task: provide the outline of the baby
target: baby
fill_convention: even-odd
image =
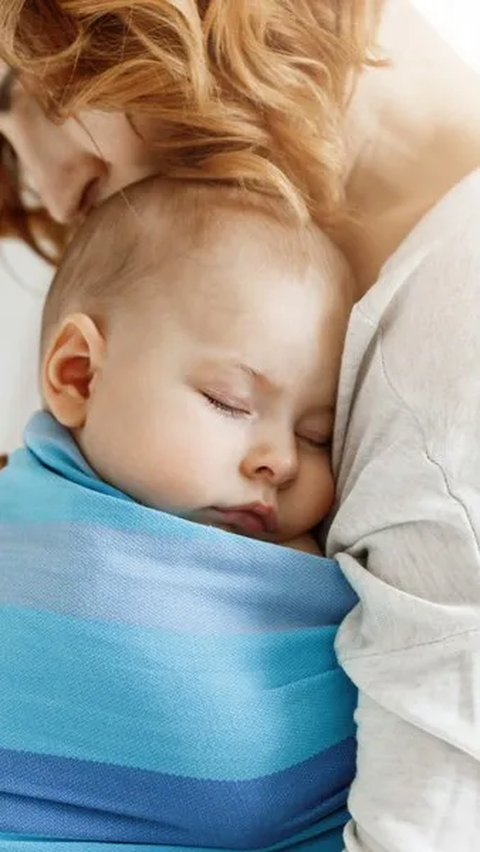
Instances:
[[[27,836],[51,847],[75,841],[101,841],[102,848],[209,849],[318,849],[341,852],[348,791],[355,772],[355,689],[337,665],[334,649],[336,627],[357,601],[335,562],[321,557],[312,532],[332,505],[330,445],[341,350],[352,299],[352,279],[338,251],[316,227],[300,225],[279,201],[232,188],[156,180],[137,185],[92,214],[74,239],[49,293],[43,320],[41,381],[46,411],[35,414],[25,431],[25,447],[14,454],[0,477],[0,751],[0,795],[7,796],[9,808],[0,808],[0,845]]]
[[[75,238],[49,292],[43,317],[41,385],[46,408],[73,434],[83,454],[97,475],[141,503],[197,522],[276,543],[318,552],[310,532],[330,510],[334,492],[330,461],[330,445],[342,346],[353,295],[351,274],[339,251],[315,225],[300,226],[278,201],[232,188],[156,179],[139,184],[93,213]]]

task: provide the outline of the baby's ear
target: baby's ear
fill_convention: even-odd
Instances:
[[[49,345],[43,360],[41,381],[43,396],[48,408],[60,424],[71,429],[80,428],[85,424],[93,381],[102,364],[105,350],[105,341],[96,324],[88,315],[76,313],[66,317],[56,331]]]

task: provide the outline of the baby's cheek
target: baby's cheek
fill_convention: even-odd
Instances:
[[[215,464],[215,457],[208,446],[203,446],[199,435],[192,435],[188,425],[173,417],[167,417],[156,423],[151,423],[152,428],[148,431],[144,425],[133,450],[128,440],[130,451],[117,458],[117,470],[121,470],[123,489],[136,499],[156,508],[179,513],[208,504]]]
[[[325,456],[314,475],[314,481],[316,481],[318,486],[317,501],[317,511],[321,519],[326,516],[332,507],[335,496],[335,484],[331,464],[330,455],[325,452]]]
[[[179,442],[174,445],[173,441],[165,451],[157,452],[144,469],[146,471],[145,484],[150,498],[149,502],[156,507],[167,511],[178,512],[187,511],[205,503],[205,494],[208,487],[207,477],[202,468],[199,471],[199,461],[192,448],[186,447]]]
[[[305,461],[305,465],[297,482],[293,503],[293,516],[295,520],[296,533],[300,534],[315,527],[328,513],[333,503],[335,490],[333,476],[331,470],[329,455],[325,454],[319,457],[312,457]]]
[[[181,433],[164,435],[158,434],[144,437],[143,447],[139,448],[136,463],[129,466],[128,477],[132,496],[157,508],[169,511],[188,509],[197,505],[199,485],[204,479],[198,470],[199,462],[194,449],[183,441]]]

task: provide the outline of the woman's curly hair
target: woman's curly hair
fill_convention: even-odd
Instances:
[[[135,127],[135,116],[156,117],[163,131],[155,143],[162,152],[162,173],[171,176],[234,181],[264,191],[283,195],[302,217],[310,214],[325,227],[333,227],[341,214],[344,171],[342,115],[356,77],[365,65],[375,64],[373,49],[382,0],[118,0],[2,0],[0,7],[0,56],[22,75],[22,81],[37,94],[52,120],[61,120],[88,108],[126,112]],[[16,234],[41,251],[46,235],[61,251],[65,234],[49,220],[45,210],[28,210],[22,203],[18,175],[4,155],[0,175],[0,234]]]

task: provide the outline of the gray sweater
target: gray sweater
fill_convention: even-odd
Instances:
[[[342,371],[334,448],[334,464],[338,481],[338,505],[327,542],[328,555],[337,557],[361,601],[343,623],[336,644],[341,663],[359,689],[358,724],[358,773],[349,800],[352,819],[344,834],[347,852],[476,852],[480,849],[480,201],[480,171],[462,181],[416,227],[385,266],[378,281],[355,308],[349,328]]]

